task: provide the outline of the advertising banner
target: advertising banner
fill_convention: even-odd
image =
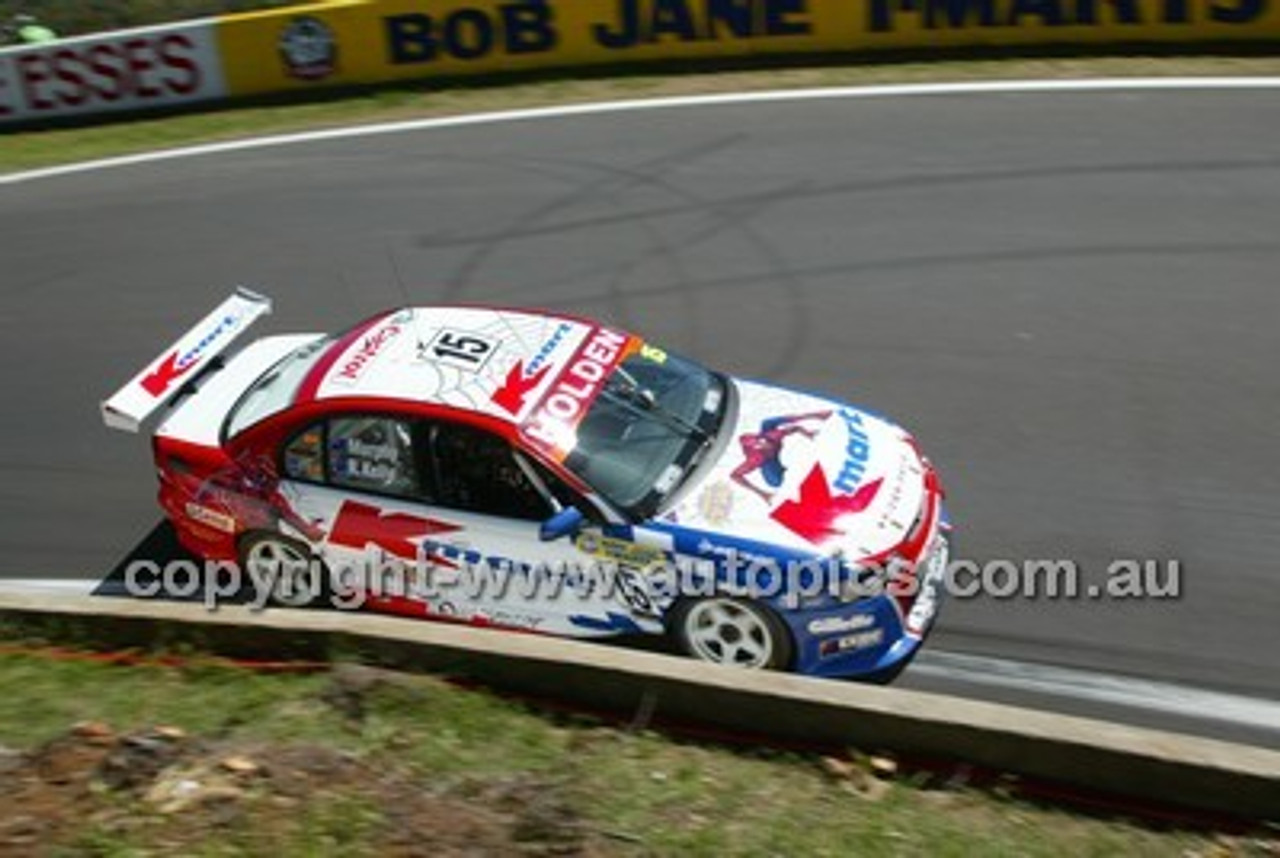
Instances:
[[[221,98],[227,95],[215,33],[216,19],[168,26],[122,31],[0,51],[0,123],[177,105]]]
[[[220,37],[230,93],[238,95],[332,85],[357,85],[402,79],[658,61],[730,58],[764,54],[869,53],[885,50],[1006,46],[1216,42],[1280,37],[1280,0],[364,0],[351,0],[225,18]]]
[[[206,100],[439,77],[682,60],[715,60],[774,54],[837,53],[874,55],[876,51],[979,47],[1260,41],[1280,38],[1280,0],[333,0],[170,26],[135,30],[0,51],[0,122],[192,103]]]

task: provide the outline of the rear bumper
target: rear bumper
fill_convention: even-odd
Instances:
[[[204,560],[237,560],[237,535],[234,530],[228,531],[225,526],[218,526],[224,514],[184,498],[183,492],[162,486],[159,496],[159,502],[166,516],[173,525],[176,537],[184,549]]]

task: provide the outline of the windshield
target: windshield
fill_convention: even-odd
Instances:
[[[321,337],[295,350],[279,361],[253,383],[241,396],[229,415],[226,431],[226,437],[233,437],[245,429],[281,411],[292,403],[299,387],[312,367],[335,338],[331,337]]]
[[[725,384],[718,376],[695,363],[647,345],[623,361],[612,373],[576,428],[576,443],[564,464],[617,507],[638,519],[652,516],[687,477],[721,425],[725,403]]]

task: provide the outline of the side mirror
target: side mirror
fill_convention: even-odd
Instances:
[[[539,534],[542,541],[552,541],[563,537],[577,535],[585,520],[583,513],[578,508],[571,506],[566,506],[542,523]]]

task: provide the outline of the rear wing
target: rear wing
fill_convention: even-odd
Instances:
[[[181,389],[185,383],[222,352],[257,319],[271,312],[271,299],[240,286],[219,306],[196,324],[112,396],[101,404],[102,417],[108,427],[136,433],[142,422]]]

